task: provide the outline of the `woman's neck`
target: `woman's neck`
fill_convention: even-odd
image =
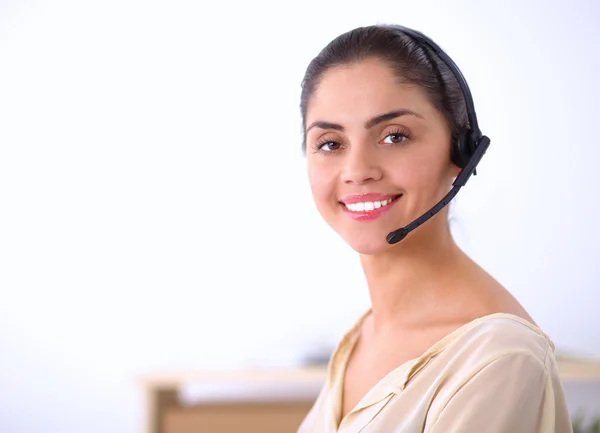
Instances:
[[[449,231],[440,236],[440,234],[414,233],[414,238],[406,238],[403,244],[393,248],[383,254],[368,256],[361,256],[361,261],[368,285],[372,305],[373,331],[379,333],[403,325],[409,326],[422,320],[424,316],[434,315],[445,307],[444,299],[448,300],[452,295],[452,288],[458,285],[451,283],[460,277],[459,270],[465,263],[466,256],[457,246]]]

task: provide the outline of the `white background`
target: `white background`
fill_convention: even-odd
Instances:
[[[0,431],[13,433],[56,432],[65,433],[138,432],[141,424],[141,395],[134,378],[141,373],[178,369],[292,363],[309,353],[329,348],[369,304],[357,256],[321,220],[313,206],[301,153],[300,84],[306,65],[330,39],[354,27],[380,22],[404,24],[427,33],[456,61],[470,84],[483,131],[493,140],[476,176],[456,198],[453,229],[462,247],[523,303],[562,352],[600,357],[600,227],[599,121],[600,7],[595,1],[392,1],[204,2],[120,0],[47,2],[0,0]]]

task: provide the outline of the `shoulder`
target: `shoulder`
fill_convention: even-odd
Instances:
[[[446,341],[442,341],[438,356],[440,360],[446,367],[446,371],[465,380],[474,375],[492,363],[520,375],[531,374],[532,370],[537,370],[541,373],[546,374],[551,370],[554,362],[554,345],[550,338],[538,327],[520,317],[509,314],[498,313],[479,318],[463,326],[447,337]],[[521,364],[517,360],[527,363],[527,369],[523,370]]]
[[[521,385],[531,385],[535,382],[540,393],[550,378],[558,376],[558,372],[554,355],[554,346],[551,340],[540,328],[521,318],[507,314],[494,314],[477,319],[460,328],[448,337],[431,360],[431,365],[438,373],[447,397],[482,377],[494,376],[494,381],[487,380],[486,387],[498,389],[510,383],[517,383]]]
[[[458,329],[456,335],[448,343],[447,349],[458,354],[462,353],[466,354],[471,353],[489,361],[506,354],[513,353],[527,354],[532,357],[544,362],[549,354],[554,352],[554,345],[550,338],[539,328],[526,320],[512,314],[496,313],[476,319]]]
[[[455,431],[455,428],[469,426],[474,427],[470,431],[483,431],[472,426],[481,426],[493,419],[497,425],[486,430],[492,432],[529,432],[533,431],[554,432],[554,425],[562,427],[556,431],[568,431],[568,413],[561,389],[552,341],[541,329],[518,317],[504,314],[497,314],[481,319],[465,327],[432,362],[438,362],[438,388],[430,409],[430,420],[437,428],[430,431]],[[548,426],[536,430],[542,424]]]

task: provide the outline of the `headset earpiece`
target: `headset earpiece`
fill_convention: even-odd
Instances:
[[[469,150],[469,136],[468,132],[461,132],[452,134],[451,151],[451,159],[454,164],[460,168],[464,168],[469,158],[470,154],[473,154]]]
[[[461,143],[462,140],[460,135],[453,132],[451,140],[451,159],[454,165],[460,168],[464,167],[461,151],[462,146]]]
[[[451,156],[452,162],[460,168],[464,168],[474,153],[478,142],[481,138],[481,134],[468,128],[466,131],[453,134],[452,139]]]

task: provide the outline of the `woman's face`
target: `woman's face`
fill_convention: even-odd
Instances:
[[[389,68],[379,60],[368,60],[360,63],[330,69],[325,74],[309,102],[306,115],[306,140],[308,171],[312,193],[318,210],[327,223],[356,251],[363,254],[375,254],[393,246],[386,243],[388,233],[405,226],[430,208],[446,194],[459,169],[450,162],[450,132],[441,114],[428,100],[419,87],[399,83]],[[422,231],[441,223],[439,218],[434,218],[417,230]]]

